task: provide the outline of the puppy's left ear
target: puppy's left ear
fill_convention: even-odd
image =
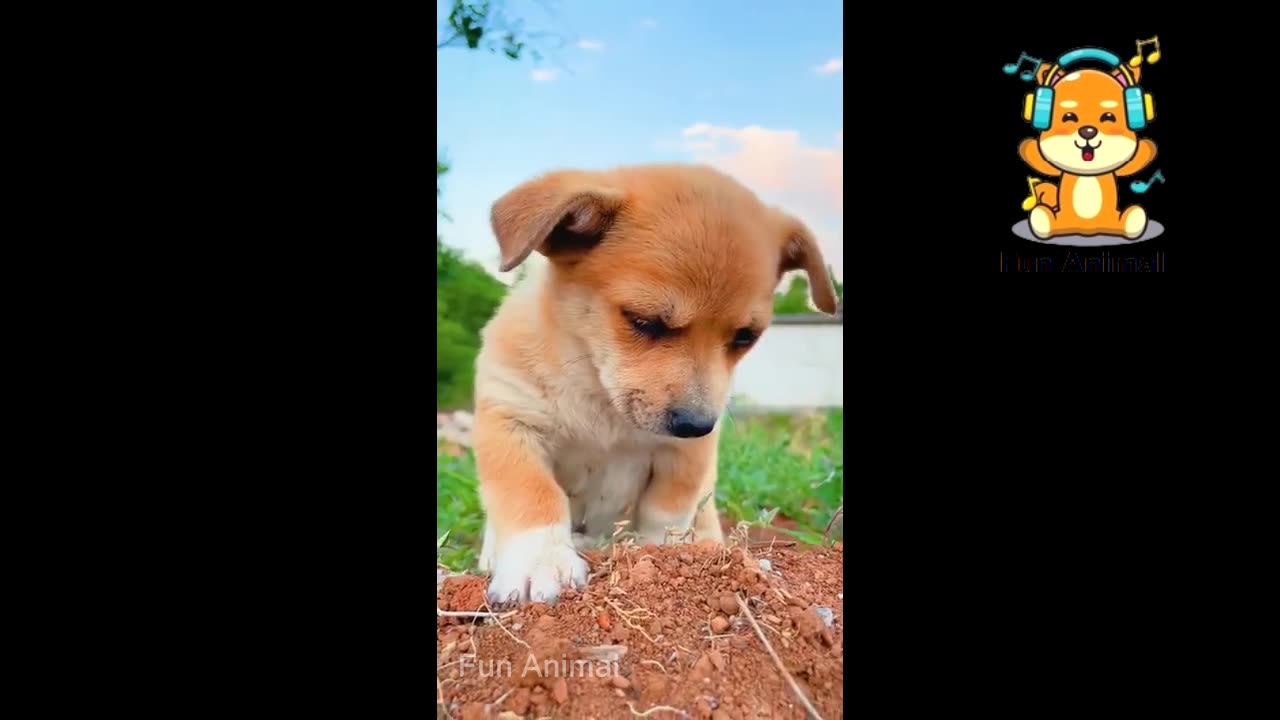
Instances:
[[[551,173],[527,182],[510,191],[494,204],[491,211],[491,223],[500,247],[502,260],[499,270],[505,272],[519,266],[536,249],[551,259],[572,258],[588,250],[599,242],[621,208],[624,198],[621,192],[608,186],[599,173],[579,171],[561,171]]]
[[[1050,63],[1042,63],[1037,69],[1034,76],[1037,83],[1042,85],[1047,83],[1048,75],[1054,64]]]
[[[837,306],[836,293],[817,242],[811,231],[800,220],[780,211],[774,210],[781,222],[782,233],[782,251],[779,269],[779,276],[786,272],[799,269],[804,271],[808,277],[812,301],[819,309],[829,315],[835,314]]]

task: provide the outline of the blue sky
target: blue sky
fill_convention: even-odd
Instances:
[[[705,162],[729,172],[761,196],[800,217],[814,231],[838,277],[843,277],[843,8],[840,2],[635,2],[619,0],[507,0],[503,13],[524,21],[525,31],[547,31],[563,38],[533,41],[545,56],[539,63],[453,47],[437,51],[438,149],[451,165],[439,205],[454,221],[437,220],[442,239],[496,272],[498,250],[488,222],[490,205],[514,185],[557,168],[599,168],[647,162]],[[451,2],[438,0],[438,28],[443,27]]]

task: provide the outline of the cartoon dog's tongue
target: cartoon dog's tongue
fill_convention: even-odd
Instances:
[[[1093,149],[1087,146],[1082,149],[1082,159],[1085,161],[1091,161],[1094,157]]]

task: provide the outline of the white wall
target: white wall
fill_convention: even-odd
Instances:
[[[776,320],[737,367],[733,385],[734,407],[788,410],[821,407],[843,407],[843,325],[834,323],[822,324],[780,324]]]

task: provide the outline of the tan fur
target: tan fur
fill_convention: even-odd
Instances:
[[[715,492],[718,427],[703,437],[679,439],[667,432],[671,408],[691,408],[714,419],[724,411],[733,369],[747,351],[730,343],[742,327],[762,333],[771,321],[773,294],[783,272],[802,268],[809,276],[815,304],[828,313],[835,310],[836,297],[814,237],[799,220],[761,204],[751,192],[723,174],[701,166],[654,165],[599,172],[561,171],[525,183],[494,203],[493,225],[507,270],[536,250],[550,260],[549,267],[512,292],[484,331],[477,371],[475,444],[482,498],[486,511],[486,545],[481,563],[505,573],[504,588],[521,568],[502,570],[504,558],[513,557],[506,541],[538,528],[553,528],[559,543],[567,530],[608,535],[615,520],[629,520],[643,541],[663,542],[669,528],[681,533],[692,525],[699,538],[722,539],[713,498],[695,513],[698,503]],[[658,318],[672,331],[657,339],[636,331],[633,318]]]
[[[1061,178],[1058,184],[1043,182],[1035,186],[1037,204],[1029,212],[1033,232],[1042,237],[1076,234],[1111,234],[1137,238],[1145,229],[1146,223],[1125,222],[1136,216],[1145,217],[1145,212],[1137,204],[1121,211],[1118,205],[1117,178],[1133,175],[1149,165],[1156,157],[1156,146],[1150,139],[1137,139],[1136,133],[1127,128],[1122,85],[1113,76],[1097,70],[1072,70],[1054,85],[1053,124],[1038,137],[1022,140],[1018,149],[1020,158],[1039,175]],[[1101,142],[1092,161],[1083,161],[1078,147]],[[1094,127],[1098,134],[1089,140],[1080,135],[1080,129]],[[1039,68],[1037,77],[1041,82],[1052,66],[1045,64]],[[1136,82],[1142,68],[1131,68]],[[1064,119],[1069,112],[1075,119]]]

